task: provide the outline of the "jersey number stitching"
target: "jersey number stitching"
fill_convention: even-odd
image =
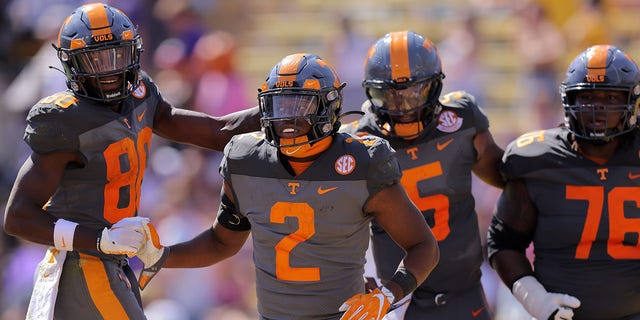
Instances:
[[[625,218],[624,209],[625,202],[635,202],[636,206],[640,208],[640,188],[636,187],[615,187],[606,195],[608,206],[607,206],[609,221],[609,237],[607,241],[607,252],[614,259],[640,259],[640,241],[637,241],[635,245],[626,245],[624,242],[625,234],[634,234],[637,240],[640,235],[640,218]],[[601,218],[603,214],[605,195],[603,186],[572,186],[570,185],[566,187],[566,198],[569,200],[585,200],[588,204],[587,212],[580,242],[576,248],[575,259],[588,259],[592,245],[596,238]]]
[[[152,136],[152,132],[149,127],[145,127],[138,133],[138,137],[135,143],[132,139],[128,137],[113,143],[108,146],[103,153],[106,162],[107,176],[108,183],[105,185],[104,194],[104,216],[107,221],[114,223],[125,217],[130,217],[134,216],[140,201],[140,189],[147,161],[147,152]],[[120,193],[123,188],[128,188],[123,191],[128,191],[129,197],[128,203],[120,203]],[[128,162],[128,170],[122,166],[121,160]]]
[[[286,217],[295,217],[298,221],[298,229],[294,232],[288,235],[278,242],[275,247],[276,257],[276,276],[279,280],[305,282],[316,281],[320,281],[320,269],[317,267],[292,267],[290,264],[290,253],[298,244],[307,240],[315,234],[315,221],[314,210],[306,203],[278,202],[271,208],[270,215],[270,222],[275,223],[284,224]]]
[[[449,198],[443,194],[438,194],[424,197],[420,197],[418,186],[418,182],[436,177],[441,176],[443,173],[440,161],[430,163],[410,169],[403,170],[403,175],[401,179],[401,183],[406,190],[408,195],[419,209],[423,212],[430,209],[435,209],[434,216],[435,224],[431,229],[437,241],[445,240],[450,232],[449,219],[450,215],[449,210]]]

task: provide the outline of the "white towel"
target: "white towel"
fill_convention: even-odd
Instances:
[[[51,247],[48,250],[43,260],[38,265],[34,279],[34,286],[25,320],[52,320],[54,315],[54,311],[58,290],[59,280],[62,273],[64,262],[66,258],[67,251],[61,251]]]

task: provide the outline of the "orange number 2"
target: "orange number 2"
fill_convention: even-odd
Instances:
[[[300,203],[278,202],[271,208],[270,217],[270,222],[283,224],[286,217],[295,217],[298,221],[298,229],[285,237],[275,246],[276,256],[276,275],[279,280],[307,282],[320,280],[320,269],[317,267],[292,267],[290,264],[290,253],[298,244],[305,241],[315,234],[314,211],[307,203]]]

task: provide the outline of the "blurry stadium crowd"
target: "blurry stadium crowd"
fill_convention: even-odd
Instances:
[[[166,97],[177,105],[219,115],[255,105],[256,89],[269,69],[281,56],[299,51],[313,52],[331,62],[347,85],[345,92],[345,110],[357,110],[365,97],[361,87],[363,59],[374,40],[388,31],[410,29],[428,36],[438,47],[446,76],[444,91],[463,89],[475,95],[489,117],[496,140],[502,146],[516,135],[532,129],[553,126],[563,115],[556,87],[569,60],[589,45],[603,43],[615,44],[632,55],[636,60],[640,59],[640,26],[637,22],[640,5],[638,0],[521,0],[517,1],[499,0],[353,0],[243,1],[179,0],[131,0],[127,1],[103,1],[122,9],[137,25],[145,43],[141,66],[153,76]],[[59,67],[52,44],[62,20],[76,7],[87,1],[71,0],[9,0],[1,2],[0,65],[0,206],[2,212],[19,166],[30,152],[22,140],[26,112],[38,99],[66,88],[64,75],[48,66]],[[218,207],[221,178],[216,170],[221,154],[170,143],[155,136],[152,155],[143,185],[140,215],[152,218],[165,245],[189,239],[211,224]],[[213,267],[200,269],[164,269],[142,294],[149,319],[255,319],[254,273],[249,242],[242,253]],[[22,319],[31,293],[33,272],[45,249],[41,246],[23,242],[0,233],[0,320]],[[475,189],[482,236],[486,231],[498,191],[480,184]],[[489,300],[498,305],[498,281],[490,268],[486,268],[485,286]],[[139,261],[130,262],[139,268]]]

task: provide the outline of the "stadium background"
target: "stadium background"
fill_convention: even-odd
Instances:
[[[636,59],[640,59],[640,0],[515,0],[303,0],[293,1],[259,0],[230,1],[216,0],[125,0],[105,2],[122,9],[137,24],[144,41],[143,68],[151,74],[165,95],[177,105],[218,115],[255,105],[257,89],[269,70],[282,57],[293,52],[313,52],[332,63],[347,86],[345,90],[345,110],[357,110],[364,97],[361,87],[363,60],[370,45],[385,32],[410,29],[429,37],[439,48],[445,75],[445,91],[464,89],[475,95],[491,120],[491,129],[500,145],[529,130],[552,126],[563,119],[557,87],[570,60],[588,45],[606,43],[618,45]],[[19,166],[29,154],[28,146],[21,141],[26,112],[38,99],[65,88],[63,75],[47,66],[60,66],[51,45],[64,18],[83,0],[1,0],[0,24],[0,107],[0,209],[4,210],[9,192]],[[219,198],[220,178],[216,171],[221,154],[171,143],[155,136],[148,170],[145,177],[140,215],[151,217],[158,227],[163,243],[170,244],[193,237],[212,223]],[[238,256],[211,268],[163,270],[142,295],[150,319],[255,319],[251,249],[248,245]],[[1,234],[0,241],[0,320],[23,319],[30,293],[33,271],[45,248]],[[478,183],[475,190],[483,235],[498,191]],[[499,316],[504,305],[495,275],[485,267],[488,296]],[[134,259],[131,264],[139,268],[139,263]]]

